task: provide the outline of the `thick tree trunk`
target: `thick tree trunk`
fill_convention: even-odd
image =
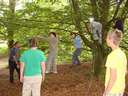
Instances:
[[[8,19],[9,23],[7,27],[8,41],[8,47],[9,49],[13,46],[14,40],[13,41],[14,37],[14,32],[13,28],[14,30],[13,25],[12,23],[15,17],[15,10],[16,0],[9,0],[9,7],[10,11],[9,18]]]
[[[93,40],[93,42],[89,42],[89,40],[85,37],[84,36],[82,33],[83,33],[83,30],[81,26],[81,17],[82,19],[80,12],[79,4],[79,0],[71,0],[71,4],[73,9],[73,18],[74,16],[73,20],[74,18],[76,28],[79,32],[85,44],[86,45],[92,49],[93,61],[93,67],[94,75],[98,77],[101,72],[103,64],[104,64],[105,56],[104,49],[105,51],[104,46],[104,42],[103,45],[99,44],[98,42]],[[96,0],[91,0],[92,4],[93,7],[91,8],[93,9],[92,12],[95,18],[98,19],[99,19],[99,22],[100,20],[102,24],[103,22],[103,28],[105,29],[107,27],[105,27],[107,22],[108,14],[108,10],[110,9],[106,9],[107,12],[106,13],[102,13],[102,14],[104,17],[105,18],[100,18],[99,15],[101,14],[100,11],[96,11],[101,8],[95,8],[97,7],[96,3],[97,4]],[[103,33],[103,40],[105,43],[105,38],[104,34],[106,33]],[[109,4],[107,2],[105,3]],[[107,31],[103,30],[105,32]],[[110,5],[106,5],[108,6]],[[105,10],[104,8],[103,10]]]
[[[96,46],[91,50],[93,50],[92,54],[93,52],[93,60],[94,74],[95,76],[99,76],[99,75],[101,72],[103,68],[102,68],[105,63],[107,54],[108,53],[105,47],[106,41],[107,32],[109,28],[109,26],[107,26],[108,19],[110,6],[110,0],[100,0],[102,1],[94,0],[90,0],[92,5],[92,12],[95,19],[102,23],[102,45],[95,41],[94,42],[93,44]]]
[[[13,38],[14,40],[14,35],[13,31],[12,31],[8,29],[8,47],[9,49],[13,47],[14,42]]]
[[[104,63],[105,57],[103,50],[103,47],[99,44],[98,43],[96,40],[95,43],[96,44],[94,49],[91,49],[94,51],[92,52],[93,58],[93,68],[94,74],[97,78],[98,77],[102,70],[102,67]]]

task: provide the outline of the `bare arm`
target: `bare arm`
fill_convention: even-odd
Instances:
[[[20,67],[20,82],[23,82],[24,72],[24,64],[25,63],[21,62]]]
[[[45,73],[46,67],[45,62],[42,62],[41,65],[42,69],[42,73],[43,81],[45,80]]]
[[[41,36],[37,36],[38,39],[43,39],[41,40],[49,41],[48,37]]]
[[[106,96],[110,91],[114,85],[116,81],[117,77],[117,70],[112,68],[110,68],[110,76],[109,81],[106,87],[104,94],[104,96]]]

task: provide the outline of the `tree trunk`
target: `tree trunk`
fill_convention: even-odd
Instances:
[[[109,11],[110,7],[109,9],[110,5],[110,0],[103,0],[99,1],[95,0],[90,0],[92,5],[92,12],[95,19],[99,21],[98,22],[102,23],[102,45],[100,44],[96,41],[94,41],[94,43],[95,47],[91,50],[93,50],[92,55],[93,53],[93,60],[94,74],[95,76],[99,76],[99,75],[102,71],[103,67],[104,63],[105,65],[106,57],[108,53],[105,47],[106,42],[106,38],[108,30],[110,26],[106,26],[108,21]]]
[[[95,76],[98,77],[102,70],[102,68],[104,63],[105,57],[104,51],[102,50],[104,50],[102,46],[102,45],[99,44],[98,41],[95,41],[95,48],[91,50],[93,50],[92,54],[93,56],[93,71]]]
[[[71,3],[73,10],[73,18],[75,22],[76,29],[79,31],[80,35],[83,40],[83,41],[85,44],[86,45],[92,49],[93,61],[93,67],[94,75],[98,77],[99,77],[100,72],[101,74],[103,64],[104,64],[105,57],[106,57],[105,53],[104,49],[105,51],[104,42],[103,45],[99,44],[98,41],[93,40],[93,42],[89,42],[89,40],[82,34],[83,32],[83,30],[81,26],[81,17],[82,19],[80,12],[79,4],[79,0],[70,0],[72,1]],[[104,14],[103,13],[101,14],[105,16],[102,21],[101,19],[100,21],[99,13],[100,15],[99,11],[94,10],[96,9],[96,6],[96,2],[93,2],[97,0],[91,0],[92,2],[92,6],[93,6],[92,8],[95,8],[95,9],[92,10],[92,13],[96,14],[94,16],[97,20],[98,18],[100,22],[101,21],[101,23],[104,22],[105,19],[105,23],[103,24],[103,28],[105,28],[107,21],[106,19],[108,18],[108,12],[107,12]],[[105,41],[104,32],[103,36],[103,38],[104,36],[103,41]],[[106,32],[105,29],[102,31]],[[108,9],[106,9],[107,11],[108,11]]]
[[[8,17],[9,17],[8,20],[9,22],[7,27],[8,41],[8,47],[9,49],[13,46],[14,40],[13,41],[14,37],[14,31],[13,24],[12,23],[15,17],[15,10],[16,0],[9,0],[9,7],[10,13]]]
[[[14,35],[13,31],[12,31],[9,29],[7,29],[8,33],[8,47],[9,49],[13,47],[14,41]]]

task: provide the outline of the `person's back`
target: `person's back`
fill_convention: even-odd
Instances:
[[[81,39],[79,35],[77,35],[74,39],[74,44],[75,48],[81,48],[82,44],[82,43]]]
[[[100,44],[101,42],[102,44],[102,24],[100,22],[94,21],[90,23],[91,28],[93,36],[93,37],[94,40],[98,40]]]
[[[46,58],[43,57],[44,53],[40,50],[36,49],[30,49],[26,51],[25,51],[23,55],[24,55],[24,60],[25,66],[24,75],[27,76],[41,75],[41,60]]]
[[[9,60],[14,61],[14,56],[16,56],[16,55],[19,50],[19,48],[13,47],[10,49],[9,58]]]
[[[72,60],[72,64],[76,65],[80,65],[80,62],[79,57],[81,53],[82,49],[82,42],[81,38],[78,33],[72,32],[71,34],[73,41],[75,49],[74,53],[73,51]]]
[[[37,49],[37,43],[35,38],[31,38],[33,39],[30,39],[29,43],[30,49],[29,49],[23,53],[20,59],[21,63],[20,70],[20,81],[24,83],[23,84],[22,96],[39,96],[41,95],[40,92],[42,80],[42,77],[44,81],[45,77],[45,63],[46,59],[43,52],[42,51]]]

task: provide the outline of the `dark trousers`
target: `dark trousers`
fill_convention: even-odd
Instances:
[[[74,52],[72,58],[72,63],[75,64],[80,64],[79,55],[80,57],[81,52],[81,48],[77,48]]]
[[[9,68],[10,78],[10,82],[13,83],[14,81],[14,75],[13,77],[14,73],[14,70],[16,70],[18,75],[18,78],[20,78],[20,70],[17,66],[17,64],[13,61],[9,60]]]

